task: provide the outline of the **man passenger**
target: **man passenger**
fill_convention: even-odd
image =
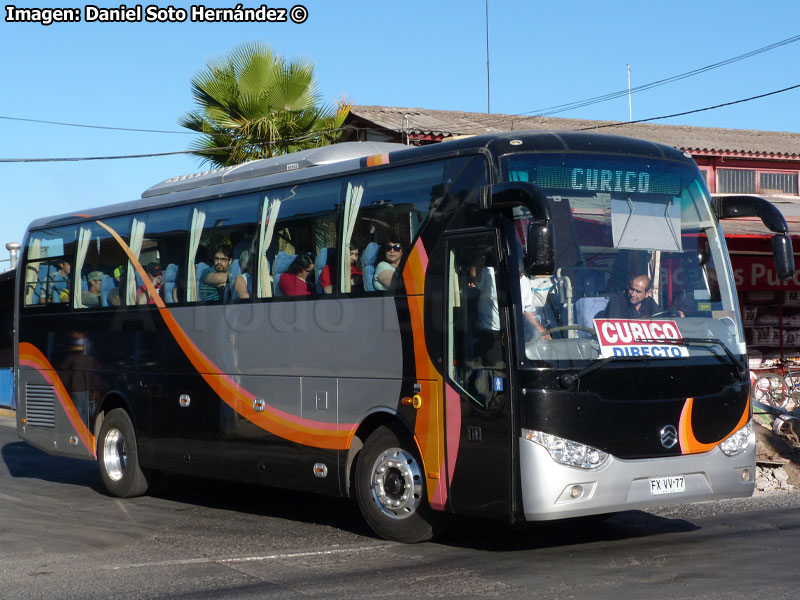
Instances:
[[[107,302],[109,306],[121,306],[121,300],[120,292],[121,282],[121,278],[125,268],[121,265],[114,268],[113,275],[115,287],[109,291],[107,298]]]
[[[100,271],[92,271],[87,275],[88,289],[81,292],[81,304],[85,307],[98,307],[102,304],[100,299],[101,293],[102,280],[104,274]]]
[[[163,280],[162,271],[159,265],[154,262],[149,262],[144,268],[145,271],[150,281],[156,290],[157,294],[161,295],[161,288]],[[155,297],[150,295],[147,285],[143,283],[137,290],[137,297],[136,302],[138,305],[147,304],[155,304]]]
[[[636,319],[644,319],[659,311],[659,307],[652,297],[652,286],[651,279],[646,275],[636,275],[630,280],[628,290],[611,298],[606,310],[606,317],[611,318]]]
[[[48,285],[46,290],[42,289],[40,293],[39,303],[43,304],[50,302],[67,302],[69,299],[70,263],[65,259],[61,259],[55,262],[57,267],[56,271],[48,275],[47,279]],[[50,294],[49,298],[47,294]]]
[[[233,247],[228,243],[221,243],[216,248],[213,259],[213,267],[208,268],[201,274],[200,279],[199,291],[200,299],[206,301],[221,301],[228,281],[228,270],[231,264],[233,256]]]

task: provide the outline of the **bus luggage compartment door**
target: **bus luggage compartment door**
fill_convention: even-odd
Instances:
[[[18,372],[17,390],[18,430],[20,437],[32,445],[53,454],[81,458],[95,458],[95,442],[87,427],[88,411],[88,392],[69,392],[55,371],[40,372],[34,369],[20,368]]]

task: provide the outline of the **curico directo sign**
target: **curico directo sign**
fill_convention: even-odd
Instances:
[[[670,343],[683,339],[675,321],[665,320],[595,319],[594,322],[601,350],[601,357],[626,356],[645,356],[655,358],[665,358],[688,357],[689,353],[688,348],[682,344]]]

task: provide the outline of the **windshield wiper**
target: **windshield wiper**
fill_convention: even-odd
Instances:
[[[736,366],[738,374],[741,376],[747,372],[747,369],[737,356],[733,354],[724,342],[714,338],[705,338],[686,337],[679,339],[662,340],[648,339],[641,340],[642,342],[663,344],[680,345],[691,345],[720,346],[731,361]]]
[[[739,376],[743,376],[747,370],[743,363],[734,355],[722,341],[712,338],[695,338],[691,338],[671,339],[667,340],[661,339],[645,339],[637,340],[637,342],[677,345],[691,345],[720,346],[724,351],[736,368]],[[654,358],[651,356],[644,355],[640,356],[612,356],[601,359],[586,367],[580,371],[574,374],[563,375],[558,377],[559,384],[566,389],[573,387],[579,379],[592,372],[601,368],[610,362],[618,360],[633,361],[649,360]],[[720,356],[715,354],[716,358],[721,358]]]
[[[572,374],[562,375],[557,378],[559,383],[563,388],[568,389],[574,386],[577,381],[584,376],[601,368],[607,364],[614,361],[637,362],[645,360],[649,360],[654,357],[648,356],[619,356],[616,355],[600,359],[576,373]]]

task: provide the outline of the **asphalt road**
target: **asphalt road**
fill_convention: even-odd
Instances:
[[[256,487],[176,477],[173,491],[154,497],[120,500],[104,495],[95,463],[49,456],[19,441],[10,417],[0,416],[0,598],[377,598],[598,598],[602,599],[681,598],[797,598],[800,594],[794,553],[800,540],[800,494],[778,493],[746,499],[643,512],[629,511],[602,523],[579,521],[513,527],[475,520],[459,521],[436,543],[407,546],[373,538],[350,502]]]

